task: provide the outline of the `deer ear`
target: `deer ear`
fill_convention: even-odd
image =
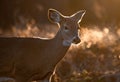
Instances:
[[[59,23],[61,20],[62,16],[60,12],[54,9],[49,9],[48,12],[48,16],[49,20],[55,23]]]
[[[82,10],[77,12],[71,16],[73,20],[74,20],[79,23],[80,23],[86,11],[87,10]]]

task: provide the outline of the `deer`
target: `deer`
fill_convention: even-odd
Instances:
[[[81,40],[79,34],[80,25],[79,24],[81,21],[86,11],[85,10],[81,10],[77,12],[70,16],[65,16],[58,11],[58,10],[50,8],[48,11],[48,19],[52,22],[58,25],[59,29],[55,36],[52,38],[48,39],[44,39],[32,37],[0,37],[0,77],[5,77],[14,78],[16,82],[29,82],[41,80],[39,81],[44,82],[51,82],[51,78],[53,75],[55,71],[55,69],[58,63],[62,60],[69,48],[70,48],[71,44],[77,44],[81,42]]]

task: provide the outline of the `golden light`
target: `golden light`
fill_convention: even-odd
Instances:
[[[87,47],[85,48],[90,48],[91,46],[92,45],[97,44],[105,46],[112,45],[114,44],[117,39],[116,35],[114,33],[110,32],[110,30],[108,28],[104,27],[103,30],[98,29],[98,27],[94,27],[96,28],[87,29],[89,28],[82,28],[82,34],[81,38],[82,40],[81,44],[83,47],[83,45]]]

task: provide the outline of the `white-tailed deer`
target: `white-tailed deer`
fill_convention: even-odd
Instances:
[[[43,82],[50,82],[50,79],[54,71],[54,69],[56,65],[65,55],[71,44],[74,43],[76,44],[80,42],[80,40],[78,32],[79,28],[79,24],[78,24],[81,20],[86,11],[83,10],[78,12],[70,16],[63,16],[61,13],[54,9],[49,9],[48,16],[51,21],[58,24],[59,28],[59,30],[54,38],[50,39],[31,38],[27,38],[7,37],[1,37],[0,40],[0,77],[10,77],[15,79],[16,81],[17,82],[28,82],[40,80]]]

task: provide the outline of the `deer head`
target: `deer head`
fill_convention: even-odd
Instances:
[[[63,45],[65,46],[69,46],[72,44],[70,43],[75,43],[76,44],[80,43],[81,39],[80,41],[79,33],[79,29],[80,29],[79,23],[81,22],[83,15],[84,17],[85,11],[86,10],[82,10],[77,12],[70,16],[65,16],[63,15],[58,11],[54,9],[49,9],[48,16],[51,21],[58,24],[60,28],[60,30],[59,30],[63,40]]]

